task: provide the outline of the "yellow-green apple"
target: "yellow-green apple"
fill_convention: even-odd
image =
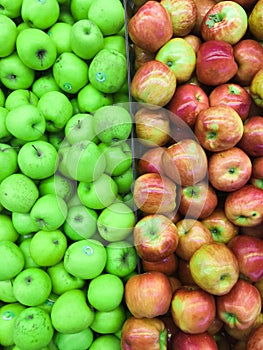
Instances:
[[[137,45],[134,44],[133,46],[134,58],[134,66],[135,70],[136,70],[146,62],[147,62],[154,59],[155,55],[155,53],[151,52],[148,51],[143,49]]]
[[[183,83],[189,80],[192,76],[194,72],[196,64],[196,55],[194,50],[192,46],[184,39],[180,37],[173,37],[168,41],[158,50],[156,54],[155,59],[164,63],[174,72],[178,83]]]
[[[149,109],[146,107],[142,107],[135,113],[134,117],[136,137],[139,142],[146,146],[150,147],[163,146],[167,144],[170,139],[170,124],[169,115],[166,109],[162,108],[154,110]]]
[[[173,34],[173,30],[172,23],[170,16],[166,9],[161,4],[156,1],[148,1],[138,9],[138,10],[130,19],[128,23],[128,30],[129,36],[132,42],[142,48],[146,50],[151,52],[155,52],[161,47],[169,40],[170,40]]]
[[[246,344],[246,350],[261,350],[263,346],[263,325],[261,325],[254,329],[250,334]]]
[[[143,318],[139,319],[132,316],[127,318],[122,327],[121,338],[121,348],[124,350],[145,348],[153,350],[161,350],[166,348],[167,344],[167,330],[164,322],[158,317],[153,318],[151,319],[147,318]]]
[[[178,120],[178,117],[182,119],[188,126],[192,128],[194,126],[196,118],[200,111],[205,109],[209,107],[209,101],[208,97],[206,93],[201,86],[189,83],[186,83],[178,86],[173,96],[167,106],[167,108],[171,113],[169,114],[170,120],[176,124]]]
[[[252,163],[250,157],[243,150],[238,147],[234,147],[224,151],[214,152],[210,157],[208,163],[208,174],[210,182],[214,188],[220,191],[231,192],[241,188],[248,182],[251,176],[252,172]]]
[[[260,294],[256,287],[250,282],[240,278],[233,287],[227,294],[216,297],[216,305],[218,317],[226,324],[231,328],[235,327],[241,330],[244,330],[253,325],[259,315],[261,311],[262,303]]]
[[[202,22],[201,29],[201,34],[204,41],[213,40],[223,40],[233,45],[240,41],[246,33],[248,25],[248,17],[246,12],[243,7],[234,1],[220,1],[211,8],[206,14]]]
[[[239,143],[238,144],[239,147],[246,152],[249,156],[254,157],[258,157],[263,156],[263,116],[259,115],[255,115],[250,117],[244,122],[244,124],[242,138],[241,138]]]
[[[190,33],[195,25],[197,17],[197,12],[196,5],[194,1],[195,0],[161,0],[160,3],[168,12],[171,18],[173,30],[173,37],[182,37]]]
[[[156,108],[165,106],[169,102],[173,95],[176,89],[177,83],[175,73],[164,63],[160,61],[154,59],[144,63],[135,73],[132,79],[130,87],[131,94],[134,99],[139,102],[147,103],[147,107]]]
[[[257,157],[253,159],[252,164],[252,175],[250,179],[250,181],[253,185],[262,189],[263,189],[263,156],[259,157]]]
[[[186,260],[184,261],[189,261],[195,251],[204,244],[213,242],[213,237],[211,233],[204,224],[202,224],[200,220],[190,219],[183,218],[176,223],[179,238],[177,247],[175,252],[180,258]]]
[[[140,219],[135,225],[133,231],[134,244],[138,255],[142,258],[148,261],[157,261],[166,257],[175,252],[177,247],[179,238],[178,233],[177,227],[170,219],[163,215],[159,214],[153,214],[151,215],[147,215]]]
[[[177,204],[176,202],[178,193],[176,184],[166,176],[162,176],[157,173],[148,173],[140,175],[135,181],[134,184],[134,202],[138,209],[145,213],[152,214],[158,213],[161,214],[172,211],[176,208]]]
[[[198,219],[202,219],[210,215],[214,211],[218,204],[218,196],[214,188],[205,180],[199,182],[192,185],[182,187],[181,192],[180,200],[178,209],[181,214],[186,217],[194,218]]]
[[[134,317],[139,318],[153,318],[167,313],[169,309],[172,296],[172,288],[168,278],[164,273],[158,272],[152,271],[154,272],[145,272],[141,274],[137,274],[130,277],[125,286],[125,302],[130,312]]]
[[[227,218],[223,209],[219,207],[214,210],[212,214],[201,220],[202,224],[206,227],[208,228],[212,235],[214,241],[223,243],[227,243],[234,237],[239,233],[239,227],[235,225]]]
[[[210,106],[215,106],[220,105],[229,106],[233,108],[239,115],[243,122],[248,117],[250,109],[252,102],[252,100],[247,90],[243,87],[237,84],[231,83],[225,83],[227,84],[222,84],[214,88],[209,95],[209,102]]]
[[[137,169],[140,175],[142,174],[149,173],[162,173],[162,155],[164,151],[164,147],[159,147],[158,146],[148,149],[142,154],[138,160],[137,165]]]
[[[172,350],[181,350],[192,349],[213,350],[218,350],[218,347],[214,337],[207,332],[205,332],[197,334],[189,334],[182,331],[178,331],[174,336]]]
[[[263,190],[254,186],[251,184],[247,184],[237,190],[228,194],[225,199],[224,208],[227,218],[233,223],[238,226],[256,226],[262,223],[263,219],[263,205],[262,207],[263,199]]]
[[[259,41],[263,40],[263,36],[262,31],[263,28],[261,20],[263,15],[263,1],[261,0],[260,0],[256,2],[253,7],[249,13],[248,20],[248,28],[250,32],[255,39]]]
[[[176,183],[182,186],[187,186],[192,185],[201,181],[204,179],[207,173],[207,165],[208,163],[206,154],[204,150],[196,140],[192,139],[186,139],[176,142],[166,148],[163,154],[162,159],[164,173],[171,179]]]
[[[216,315],[216,306],[215,297],[211,294],[207,292],[196,286],[182,286],[174,292],[171,302],[171,313],[173,320],[178,328],[182,331],[186,333],[195,334],[199,334],[207,331],[211,325]]]
[[[192,256],[189,262],[190,272],[195,283],[204,290],[214,295],[223,295],[228,293],[233,288],[239,277],[239,268],[237,259],[233,252],[223,243],[213,242],[202,245]]]
[[[262,107],[263,105],[263,97],[262,86],[263,72],[263,68],[262,68],[258,70],[252,79],[249,87],[251,96],[253,100],[257,106]]]
[[[232,107],[226,106],[212,106],[200,112],[197,117],[194,129],[195,134],[202,147],[207,150],[213,152],[217,152],[229,149],[235,146],[239,142],[243,135],[244,126],[242,120],[239,115]]]
[[[198,36],[193,34],[189,34],[183,37],[193,48],[195,52],[196,54],[202,42],[202,39]]]
[[[227,42],[223,40],[209,40],[202,43],[197,53],[196,62],[196,74],[198,81],[206,85],[214,86],[222,84],[227,82],[234,77],[238,70],[238,66],[234,58],[233,46]]]
[[[259,69],[263,68],[263,48],[259,41],[251,38],[244,38],[237,43],[233,46],[234,52],[234,56],[235,60],[238,64],[238,71],[234,77],[234,81],[238,84],[245,86],[250,85],[252,79]]]
[[[240,234],[232,238],[228,243],[228,247],[232,250],[236,257],[238,261],[240,273],[250,282],[258,282],[263,276],[263,272],[262,268],[263,264],[263,243],[262,239],[244,234]]]
[[[150,261],[143,259],[141,259],[142,267],[144,272],[155,271],[161,272],[168,276],[174,276],[178,266],[178,259],[176,254],[174,253],[171,254],[164,258],[160,258],[159,260],[155,261]]]

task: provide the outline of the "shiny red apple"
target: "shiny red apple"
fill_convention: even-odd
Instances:
[[[250,335],[246,345],[246,350],[261,350],[263,347],[263,325],[261,325],[255,329]]]
[[[177,254],[173,253],[168,256],[164,258],[160,258],[159,260],[155,261],[148,261],[142,258],[141,260],[142,266],[144,272],[154,271],[158,271],[163,273],[167,275],[168,276],[173,276],[177,270],[178,266],[178,259]]]
[[[162,172],[162,155],[164,151],[164,147],[156,147],[158,146],[151,148],[146,150],[139,158],[137,163],[137,167],[139,174],[152,173],[157,173],[161,174]]]
[[[242,137],[239,142],[238,146],[242,149],[250,156],[254,157],[258,157],[263,156],[263,116],[259,115],[255,115],[257,116],[252,116],[247,119],[244,123],[244,129]]]
[[[212,335],[211,335],[207,332],[196,334],[188,334],[184,332],[180,331],[176,333],[174,337],[172,350],[201,350],[199,349],[206,350],[218,350],[217,344]]]

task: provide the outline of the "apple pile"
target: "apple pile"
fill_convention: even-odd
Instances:
[[[133,230],[134,244],[141,263],[142,273],[130,277],[125,286],[125,301],[132,315],[124,323],[122,331],[122,349],[188,350],[193,349],[226,350],[230,349],[259,350],[263,345],[263,315],[262,311],[263,291],[263,94],[263,23],[263,1],[171,0],[149,1],[137,0],[132,3],[129,16],[128,31],[131,50],[134,54],[131,89],[136,145],[135,154],[136,175],[133,192],[135,205],[138,210],[138,218]]]

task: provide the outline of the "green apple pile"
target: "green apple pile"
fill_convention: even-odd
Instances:
[[[0,6],[0,260],[0,349],[33,350],[121,349],[120,334],[122,326],[128,315],[128,311],[123,301],[125,283],[131,275],[136,273],[137,255],[132,242],[132,231],[135,221],[131,188],[133,180],[132,150],[130,137],[132,129],[132,120],[129,109],[128,75],[126,51],[125,7],[121,0],[1,0]]]

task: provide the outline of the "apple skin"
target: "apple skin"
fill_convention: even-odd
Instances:
[[[192,30],[192,32],[193,34],[199,36],[197,37],[201,37],[201,27],[203,19],[207,12],[215,5],[217,1],[215,0],[194,0],[194,1],[196,5],[197,13],[197,17],[195,25]]]
[[[195,53],[197,53],[199,49],[202,42],[202,39],[196,35],[192,34],[189,34],[183,37],[190,45],[191,45],[194,50]]]
[[[258,70],[253,77],[249,86],[250,96],[251,94],[252,99],[256,105],[262,108],[263,106],[263,97],[262,86],[263,72],[263,68],[262,68]]]
[[[179,258],[178,264],[178,268],[177,272],[178,278],[182,285],[190,285],[197,286],[197,285],[193,279],[190,270],[189,261]]]
[[[163,273],[168,276],[173,276],[175,273],[177,269],[178,265],[178,259],[176,254],[174,253],[171,254],[164,258],[160,258],[159,260],[155,261],[148,261],[144,259],[141,259],[142,267],[144,272],[154,271],[158,271]]]
[[[246,184],[240,189],[235,191],[228,194],[225,200],[224,207],[225,213],[228,219],[234,224],[238,226],[244,226],[251,227],[256,226],[261,224],[263,220],[263,205],[262,207],[263,199],[263,190],[256,187],[251,184]]]
[[[174,336],[172,350],[200,350],[198,349],[207,350],[218,350],[217,344],[212,335],[211,335],[207,332],[196,334],[188,334],[184,332],[180,331],[178,331]]]
[[[216,315],[216,308],[215,297],[211,294],[204,291],[200,288],[195,286],[182,286],[174,292],[171,302],[171,314],[174,321],[177,327],[182,331],[186,333],[195,334],[199,334],[207,331],[211,325]]]
[[[261,22],[263,10],[263,2],[262,0],[258,0],[254,5],[249,14],[248,21],[248,28],[253,37],[257,40],[260,41],[263,39],[262,30],[262,24]]]
[[[156,146],[145,151],[139,159],[137,163],[137,169],[139,174],[141,175],[147,173],[157,173],[161,174],[162,172],[162,155],[164,151],[164,147],[160,147]]]
[[[248,338],[246,346],[246,350],[261,350],[263,346],[263,325],[261,325],[252,331]]]
[[[209,40],[202,43],[197,53],[196,64],[196,74],[198,81],[206,85],[215,86],[228,82],[232,78],[234,77],[238,70],[238,66],[234,58],[233,46],[225,41],[221,40]]]
[[[154,59],[155,55],[155,53],[149,52],[134,44],[133,46],[134,56],[134,66],[135,70],[136,70],[144,64],[144,63]]]
[[[169,14],[165,8],[161,4],[156,1],[148,1],[138,9],[138,10],[130,19],[128,25],[128,30],[129,36],[132,42],[142,48],[150,52],[155,52],[169,40],[172,38],[173,32],[172,22]]]
[[[241,234],[234,237],[228,242],[228,246],[232,251],[235,255],[238,261],[240,273],[250,282],[256,282],[263,278],[263,272],[262,268],[263,264],[263,243],[262,239],[244,234]]]
[[[250,181],[253,185],[261,189],[263,189],[263,156],[255,158],[254,158],[252,162],[252,175]]]
[[[145,272],[141,274],[137,274],[133,276],[126,282],[124,296],[126,304],[130,312],[134,317],[139,318],[153,318],[167,313],[169,309],[172,296],[172,288],[167,275],[160,272],[154,271],[152,272]]]
[[[244,128],[243,123],[239,115],[232,107],[219,105],[221,106],[216,106],[210,107],[200,112],[197,117],[195,125],[194,130],[195,135],[203,148],[209,151],[213,152],[217,152],[226,150],[231,148],[238,144],[241,139],[243,135]]]
[[[237,328],[241,330],[245,330],[254,324],[261,311],[262,303],[260,294],[256,287],[249,282],[240,278],[233,287],[227,294],[220,296],[216,296],[216,305],[218,317],[226,324],[231,328]]]
[[[146,103],[148,108],[152,105],[152,108],[162,107],[166,105],[170,100],[175,92],[177,83],[175,74],[165,63],[158,61],[154,59],[144,63],[135,73],[131,82],[130,88],[132,97],[137,101],[142,103]]]
[[[205,109],[209,107],[209,100],[207,95],[203,88],[197,85],[189,83],[185,83],[185,84],[178,86],[173,96],[167,106],[167,109],[171,112],[169,115],[171,122],[176,124],[178,117],[182,119],[188,125],[192,128],[194,126],[196,118],[200,111]]]
[[[263,117],[260,115],[256,115],[249,117],[244,123],[243,134],[238,145],[241,149],[245,151],[248,155],[254,157],[258,157],[263,156]]]
[[[249,180],[251,176],[252,172],[252,163],[250,157],[241,149],[237,147],[234,147],[227,150],[219,152],[214,153],[210,156],[208,164],[208,172],[209,180],[213,187],[219,191],[232,192],[239,189],[245,185]]]
[[[153,350],[161,350],[166,348],[167,340],[167,331],[164,322],[159,318],[151,318],[153,319],[143,318],[139,319],[132,316],[131,315],[124,323],[122,327],[121,336],[121,348],[124,350],[136,349],[140,349],[145,348]]]
[[[177,227],[170,219],[163,215],[154,214],[156,215],[147,215],[139,220],[135,225],[133,231],[134,243],[138,256],[146,260],[155,262],[161,259],[165,258],[174,253],[177,247],[179,238],[178,235]]]

